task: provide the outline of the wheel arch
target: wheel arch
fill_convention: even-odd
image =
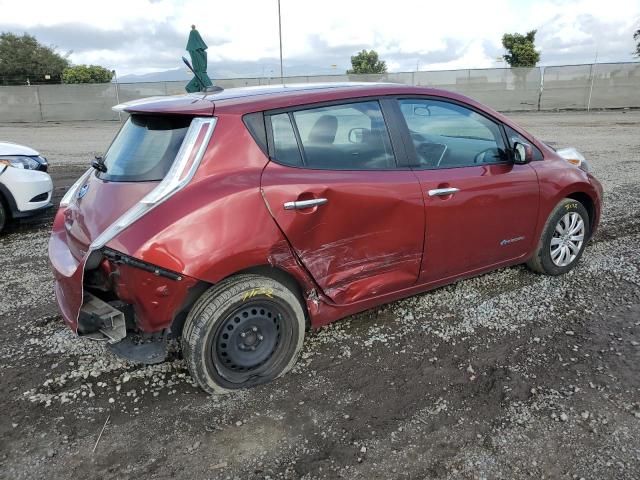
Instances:
[[[10,190],[2,183],[0,183],[0,201],[5,209],[5,212],[7,216],[7,219],[12,219],[17,211],[17,206],[14,198]]]
[[[266,264],[252,266],[232,273],[219,280],[222,281],[232,277],[244,274],[255,274],[275,280],[283,284],[296,296],[305,315],[305,322],[308,329],[311,325],[310,313],[304,295],[305,289],[303,283],[293,274],[283,268]],[[181,337],[185,321],[191,309],[201,295],[215,284],[203,281],[199,281],[190,291],[182,306],[175,316],[170,327],[172,337],[176,338]]]
[[[304,290],[303,286],[296,277],[285,269],[270,265],[265,264],[251,267],[235,273],[232,275],[247,274],[255,274],[270,278],[284,284],[288,288],[294,293],[299,300],[303,309],[308,324],[309,320],[309,316],[304,297]]]
[[[583,191],[577,191],[566,195],[565,198],[569,198],[577,201],[581,203],[585,208],[589,216],[589,234],[591,237],[592,228],[595,218],[596,213],[595,210],[595,203],[590,195]]]

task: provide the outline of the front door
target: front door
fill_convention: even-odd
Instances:
[[[379,103],[370,100],[360,102],[281,113],[267,117],[271,160],[262,174],[261,187],[269,209],[303,264],[326,295],[338,304],[345,304],[408,287],[416,283],[421,265],[424,235],[424,203],[419,183],[411,170],[397,170],[394,152]]]
[[[414,172],[418,177],[425,200],[425,247],[420,277],[420,283],[440,282],[452,277],[468,274],[505,262],[523,258],[533,247],[539,199],[539,191],[536,173],[529,165],[514,164],[511,160],[502,130],[498,123],[462,105],[427,99],[399,99],[400,110],[406,121],[415,151]]]

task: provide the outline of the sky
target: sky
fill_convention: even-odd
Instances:
[[[285,74],[343,73],[350,65],[350,56],[362,49],[375,49],[391,71],[434,70],[500,67],[505,65],[497,59],[504,53],[501,43],[502,34],[537,29],[536,44],[541,53],[541,65],[591,63],[598,54],[598,62],[634,61],[633,32],[640,27],[640,0],[489,0],[459,1],[395,0],[391,1],[359,0],[281,0],[283,53]],[[279,71],[278,15],[277,0],[111,0],[107,2],[64,0],[0,0],[0,32],[29,33],[45,44],[55,46],[75,64],[97,64],[116,70],[119,75],[138,75],[173,69],[185,73],[180,61],[191,25],[195,24],[208,45],[209,73],[214,78],[241,76],[277,76]]]

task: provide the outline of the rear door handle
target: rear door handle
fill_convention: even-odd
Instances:
[[[431,197],[436,196],[443,196],[452,195],[460,191],[458,188],[451,187],[449,188],[444,188],[432,189],[428,191],[428,195]]]
[[[328,203],[328,199],[324,198],[318,198],[314,199],[288,202],[284,202],[284,210],[298,210],[310,208],[323,205]]]

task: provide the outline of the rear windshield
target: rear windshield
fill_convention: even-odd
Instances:
[[[98,172],[98,178],[108,181],[135,182],[144,181],[157,181],[162,180],[169,170],[180,148],[192,119],[188,117],[178,116],[163,116],[133,115],[127,120],[104,156],[104,163],[107,168],[106,172]]]

